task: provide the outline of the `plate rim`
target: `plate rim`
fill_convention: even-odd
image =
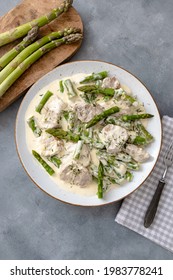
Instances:
[[[34,184],[42,191],[47,195],[52,198],[66,204],[81,207],[98,207],[112,204],[120,201],[123,200],[134,192],[138,190],[151,174],[153,170],[154,169],[159,157],[162,145],[163,137],[163,128],[160,114],[157,103],[156,102],[153,96],[150,91],[144,83],[135,75],[128,70],[123,67],[113,63],[102,60],[92,60],[86,59],[88,60],[77,60],[64,63],[56,67],[43,76],[34,83],[27,91],[22,100],[18,109],[15,121],[14,133],[15,145],[18,157],[22,166],[26,173]],[[148,92],[153,101],[158,113],[160,124],[161,133],[160,136],[161,142],[160,140],[160,145],[157,157],[155,162],[151,170],[147,176],[136,189],[133,190],[129,193],[121,198],[118,199],[110,202],[104,202],[100,204],[84,205],[79,204],[66,201],[56,197],[52,195],[46,191],[36,182],[35,181],[29,173],[22,160],[22,158],[19,152],[17,141],[17,125],[21,108],[30,89],[44,78],[49,75],[57,69],[62,67],[65,65],[67,65],[75,63],[84,63],[86,62],[96,62],[108,64],[115,67],[120,68],[120,69],[125,71],[137,79],[144,87]]]

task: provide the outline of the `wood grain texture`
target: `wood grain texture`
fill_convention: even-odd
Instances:
[[[80,46],[81,42],[70,45],[63,45],[57,48],[46,54],[29,68],[10,88],[3,96],[0,100],[0,112],[6,108],[26,92],[27,89],[40,78],[58,65],[69,59],[72,55],[76,53]],[[0,33],[4,32],[10,29],[36,18],[41,15],[45,14],[55,7],[59,6],[63,1],[61,0],[38,0],[40,1],[23,0],[20,4],[10,11],[5,15],[0,18]],[[56,19],[44,27],[40,28],[39,35],[40,37],[50,33],[54,31],[60,30],[66,27],[79,27],[83,32],[83,26],[82,21],[79,15],[75,9],[71,7],[68,12],[61,15]],[[0,48],[0,57],[14,46],[19,43],[20,40],[16,40],[15,42],[11,43]]]

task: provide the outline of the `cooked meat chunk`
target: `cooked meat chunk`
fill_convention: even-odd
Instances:
[[[99,136],[101,140],[104,144],[106,146],[107,150],[108,153],[115,154],[121,151],[123,145],[124,145],[128,138],[128,134],[126,129],[122,127],[115,125],[111,124],[107,124],[102,130]]]
[[[139,147],[136,146],[132,144],[128,144],[126,147],[126,151],[128,155],[129,154],[132,158],[138,162],[143,162],[149,158],[149,153],[144,150],[143,148]]]
[[[64,145],[62,140],[58,140],[53,136],[51,136],[46,133],[42,133],[41,137],[37,138],[37,147],[38,145],[37,151],[43,156],[52,156],[58,154],[59,156],[63,154],[64,150]]]
[[[41,117],[38,121],[39,124],[41,128],[46,128],[44,129],[56,127],[58,126],[58,124],[62,110],[66,107],[65,103],[59,98],[57,96],[53,96],[49,99],[51,100],[47,102],[45,106],[42,110]]]
[[[78,103],[75,107],[77,111],[77,113],[78,119],[82,121],[83,122],[88,122],[96,115],[100,114],[103,110],[103,108],[99,105],[88,104],[81,102],[82,103]]]
[[[60,179],[65,181],[66,182],[76,185],[78,185],[81,187],[86,187],[92,180],[92,176],[86,167],[82,166],[83,165],[78,164],[75,162],[71,162],[71,163],[64,165],[61,169],[60,175]]]
[[[117,78],[115,76],[113,77],[107,77],[103,80],[102,87],[105,88],[111,88],[116,89],[120,87],[120,84]]]

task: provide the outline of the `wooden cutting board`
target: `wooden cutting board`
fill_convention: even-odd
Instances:
[[[57,48],[46,54],[29,68],[11,87],[0,99],[0,112],[6,108],[26,92],[27,89],[40,78],[58,65],[69,59],[72,55],[76,53],[80,46],[81,42],[69,45],[63,45]],[[23,0],[20,4],[10,11],[5,15],[0,18],[0,33],[4,32],[10,29],[36,18],[41,15],[44,15],[52,9],[60,5],[64,0],[38,0],[40,1]],[[79,15],[75,9],[71,7],[68,12],[61,15],[56,19],[44,27],[40,28],[39,34],[40,37],[44,35],[48,34],[54,31],[60,30],[66,27],[79,27],[83,32],[83,26],[82,21]],[[0,48],[0,56],[1,56],[15,45],[19,43],[20,40],[14,42],[4,46]]]

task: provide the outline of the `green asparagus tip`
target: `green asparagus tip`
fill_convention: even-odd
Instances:
[[[93,73],[93,74],[86,77],[85,78],[84,80],[80,81],[80,84],[91,82],[99,80],[102,80],[108,76],[108,72],[107,71],[103,71],[98,73]]]

